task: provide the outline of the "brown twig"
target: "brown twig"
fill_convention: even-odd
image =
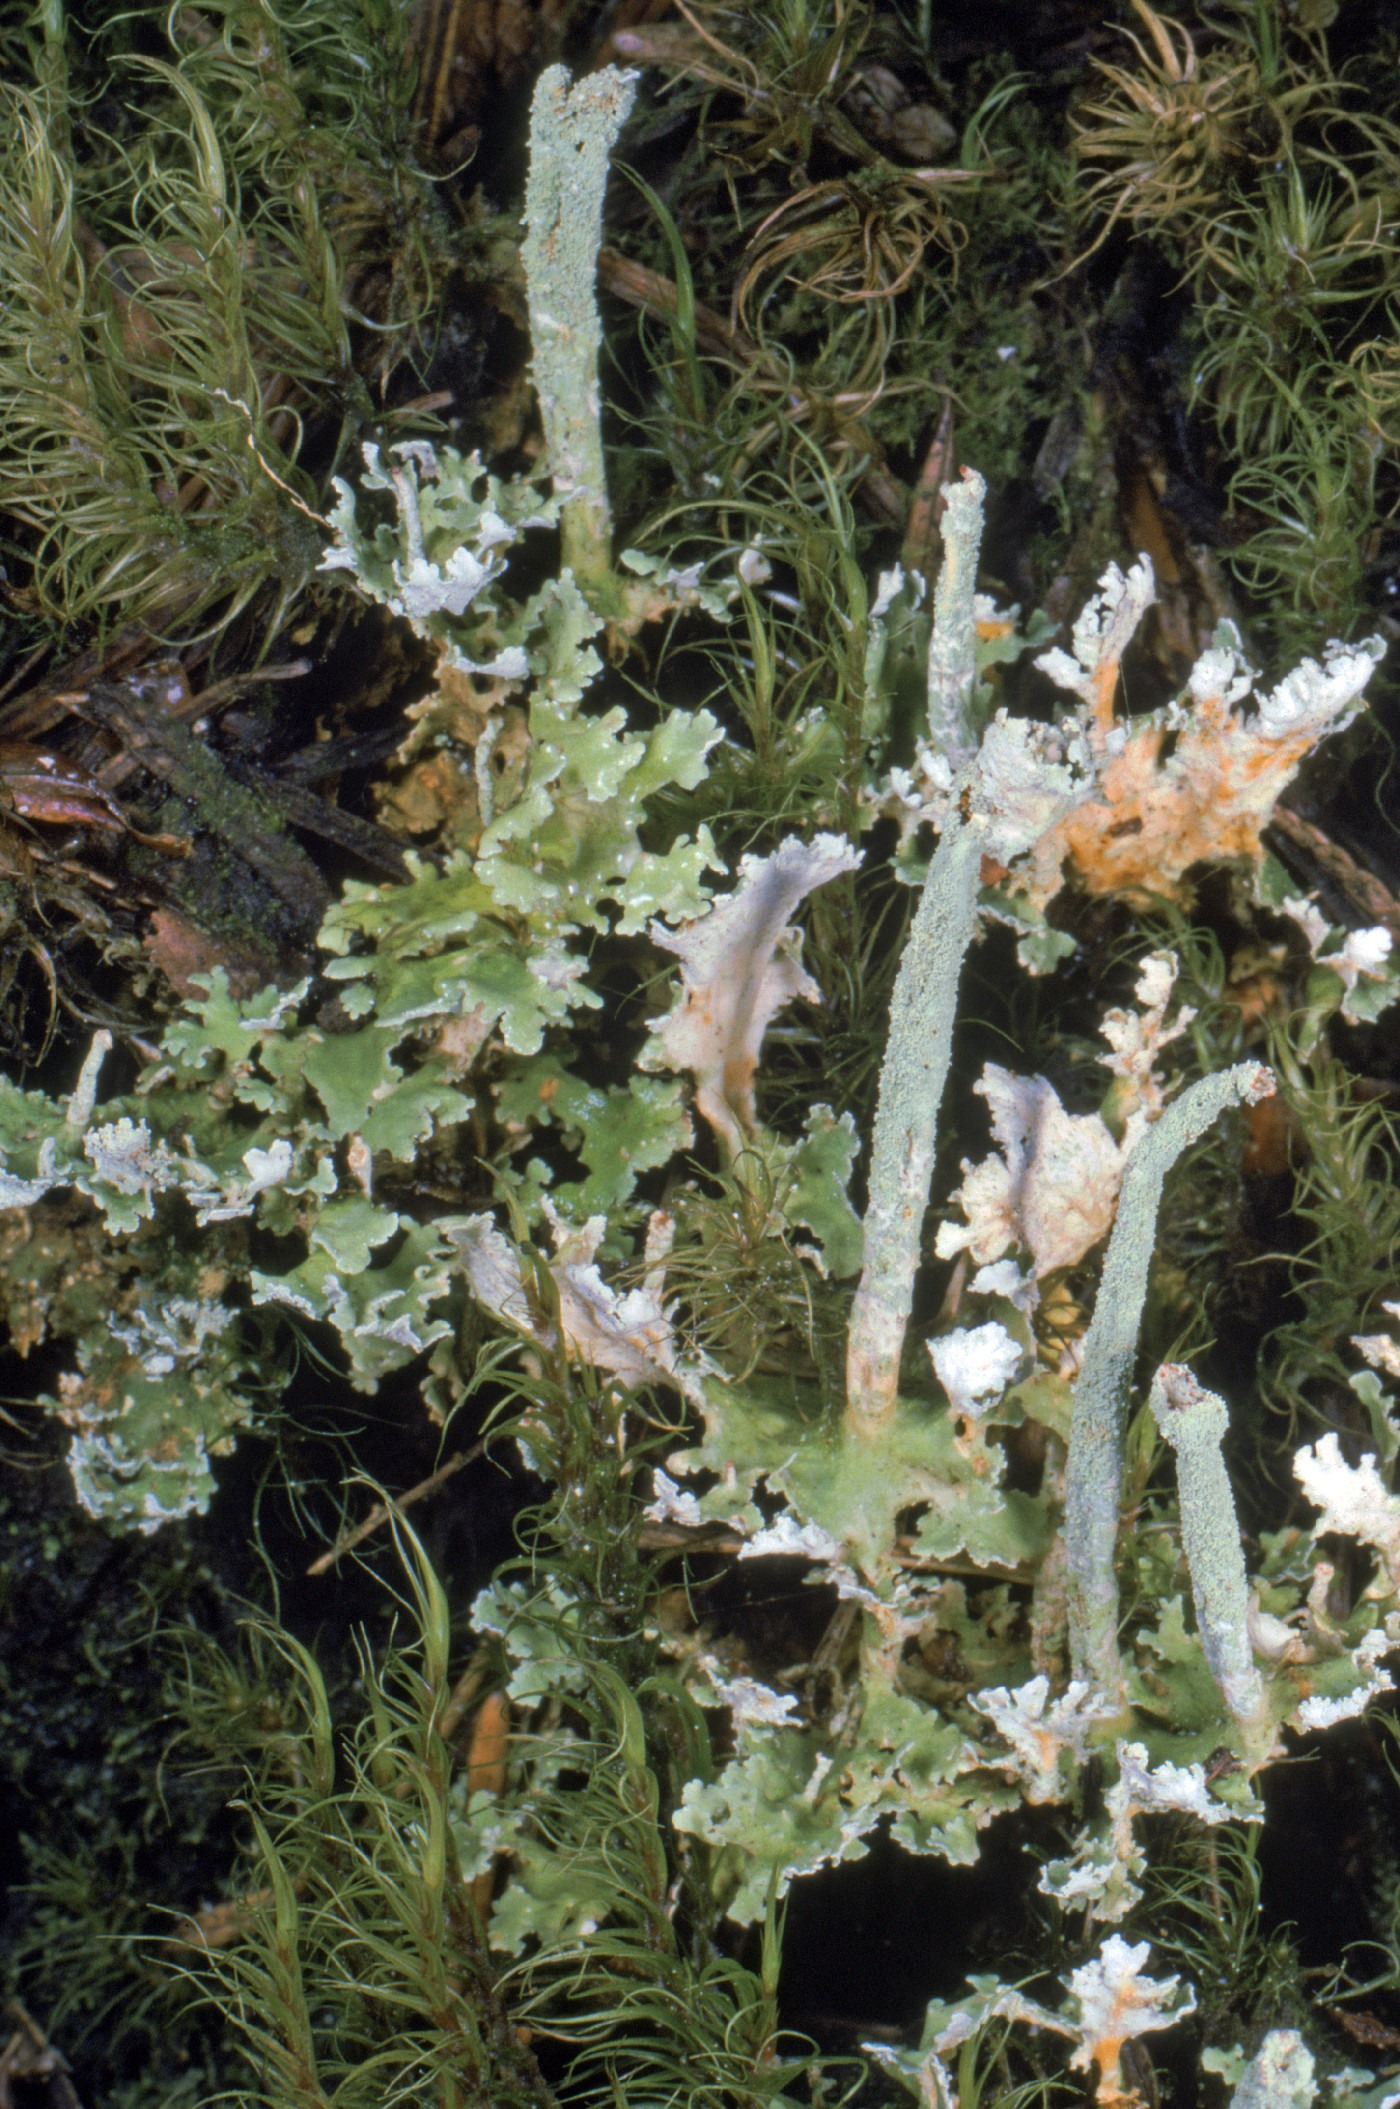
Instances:
[[[451,1458],[431,1476],[391,1502],[377,1503],[360,1523],[342,1536],[329,1551],[318,1557],[306,1570],[308,1576],[317,1576],[328,1571],[346,1554],[383,1526],[393,1514],[401,1514],[409,1507],[437,1490],[466,1465],[474,1461],[484,1453],[487,1444],[484,1439],[470,1449]]]
[[[1316,826],[1281,804],[1275,807],[1271,825],[1296,848],[1304,853],[1365,917],[1384,927],[1400,942],[1400,903],[1381,881]]]
[[[953,398],[945,394],[939,421],[922,464],[910,502],[901,556],[905,570],[920,573],[932,592],[941,552],[940,525],[944,511],[943,486],[952,480],[955,472]]]

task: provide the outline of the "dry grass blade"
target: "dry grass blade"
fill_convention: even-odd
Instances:
[[[1141,73],[1101,62],[1097,68],[1112,92],[1106,100],[1084,105],[1076,122],[1075,145],[1081,159],[1105,160],[1116,164],[1092,181],[1085,195],[1085,206],[1109,205],[1108,217],[1085,255],[1093,255],[1124,216],[1138,226],[1190,214],[1203,216],[1222,193],[1222,178],[1228,165],[1248,157],[1261,110],[1278,113],[1263,95],[1257,67],[1251,58],[1223,64],[1214,54],[1202,62],[1184,25],[1169,25],[1141,0],[1132,0],[1155,46],[1155,58],[1132,31],[1123,32],[1141,60]]]
[[[813,185],[780,204],[760,224],[749,244],[749,260],[734,294],[732,314],[736,326],[754,326],[747,310],[761,281],[800,258],[808,263],[808,274],[796,282],[807,290],[844,304],[892,299],[907,288],[931,243],[937,242],[954,257],[966,237],[946,212],[937,188],[974,181],[969,171],[941,170],[901,176],[888,183],[872,181],[868,173]]]

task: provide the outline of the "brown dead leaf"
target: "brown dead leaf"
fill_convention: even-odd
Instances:
[[[1400,2050],[1400,2032],[1370,2013],[1355,2013],[1334,2007],[1327,2010],[1329,2017],[1356,2041],[1368,2047],[1393,2055]]]
[[[405,771],[396,781],[376,787],[379,821],[394,833],[421,837],[440,832],[473,849],[494,805],[505,802],[522,777],[531,746],[526,712],[512,699],[520,683],[453,666],[441,652],[431,694],[408,709],[413,728],[398,754]],[[489,803],[481,796],[482,784],[490,784]]]
[[[231,994],[239,998],[251,997],[276,978],[277,959],[252,944],[246,945],[202,930],[175,910],[167,907],[154,913],[150,931],[142,941],[143,948],[180,998],[205,994],[193,978],[222,968],[227,976]]]
[[[446,1077],[454,1081],[464,1078],[490,1035],[492,1017],[487,1006],[477,1005],[460,1017],[445,1020],[436,1028],[428,1049],[430,1057],[443,1064]]]
[[[952,397],[945,394],[939,418],[911,495],[901,559],[906,571],[920,573],[932,593],[941,547],[940,527],[945,507],[943,488],[954,476],[954,414]]]
[[[1194,571],[1181,529],[1160,503],[1156,483],[1142,463],[1135,460],[1125,465],[1120,477],[1120,505],[1130,546],[1150,557],[1157,586],[1157,599],[1147,641],[1155,656],[1174,680],[1180,680],[1206,647],[1219,616],[1196,588]]]
[[[1248,1136],[1240,1166],[1246,1179],[1285,1177],[1295,1169],[1305,1153],[1306,1147],[1302,1125],[1296,1111],[1282,1094],[1278,1093],[1244,1109]]]
[[[379,823],[397,835],[425,836],[450,827],[454,834],[461,834],[463,820],[480,828],[475,783],[451,752],[436,750],[414,765],[395,783],[380,787],[376,793]]]
[[[466,1789],[468,1798],[481,1791],[498,1796],[505,1790],[510,1739],[510,1701],[503,1691],[489,1693],[482,1703],[473,1727],[466,1767]],[[476,1877],[471,1885],[472,1901],[478,1915],[484,1922],[490,1912],[494,1880],[493,1872],[489,1869]]]
[[[444,741],[473,751],[494,724],[501,723],[507,704],[521,684],[481,671],[469,671],[452,664],[445,648],[438,648],[431,693],[409,706],[405,714],[413,727],[398,754],[403,763],[416,759],[424,750]]]
[[[246,1935],[252,1916],[272,1903],[274,1896],[272,1889],[263,1889],[203,1909],[178,1921],[163,1947],[166,1954],[177,1954],[182,1947],[219,1950],[233,1946]],[[294,1885],[299,1891],[304,1889],[304,1882]]]

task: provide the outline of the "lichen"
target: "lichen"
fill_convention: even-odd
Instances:
[[[1189,1369],[1165,1364],[1154,1378],[1149,1404],[1158,1425],[1176,1454],[1183,1543],[1191,1573],[1198,1628],[1207,1662],[1231,1713],[1247,1728],[1259,1722],[1264,1706],[1263,1682],[1254,1662],[1250,1641],[1248,1591],[1233,1495],[1220,1449],[1230,1422],[1223,1400],[1199,1386]]]
[[[611,528],[601,431],[598,368],[601,339],[594,285],[610,150],[632,105],[637,76],[607,67],[570,87],[566,69],[547,67],[536,84],[532,115],[530,175],[526,195],[527,233],[523,256],[529,287],[534,379],[544,424],[547,458],[561,504],[564,565],[584,587],[599,587],[610,578]]]
[[[1160,1120],[1141,1136],[1125,1170],[1117,1214],[1075,1390],[1066,1491],[1065,1524],[1073,1659],[1079,1672],[1109,1694],[1122,1690],[1116,1634],[1118,1597],[1114,1561],[1119,1519],[1122,1438],[1128,1391],[1155,1240],[1158,1208],[1165,1176],[1180,1154],[1231,1104],[1252,1103],[1273,1090],[1272,1076],[1258,1064],[1240,1064],[1227,1073],[1203,1079],[1171,1104]]]

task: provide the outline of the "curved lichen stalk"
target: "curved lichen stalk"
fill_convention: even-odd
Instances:
[[[1188,1561],[1200,1640],[1210,1671],[1231,1714],[1248,1730],[1261,1722],[1265,1712],[1263,1683],[1254,1659],[1249,1632],[1249,1592],[1233,1494],[1221,1449],[1230,1420],[1223,1400],[1203,1388],[1185,1365],[1169,1364],[1159,1369],[1148,1401],[1159,1428],[1175,1452],[1183,1547]]]
[[[1271,1072],[1259,1063],[1244,1063],[1193,1084],[1140,1139],[1127,1165],[1074,1398],[1067,1472],[1065,1533],[1069,1572],[1069,1612],[1073,1673],[1112,1695],[1121,1695],[1123,1679],[1117,1644],[1118,1595],[1114,1561],[1121,1495],[1123,1430],[1140,1322],[1155,1243],[1157,1215],[1165,1176],[1178,1157],[1230,1104],[1255,1102],[1275,1089]]]

